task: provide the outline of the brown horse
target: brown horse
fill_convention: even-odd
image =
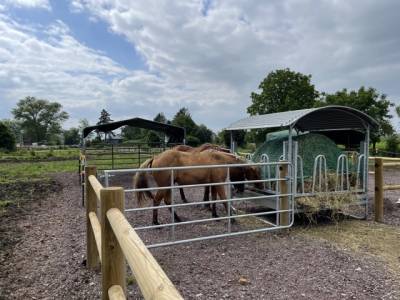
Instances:
[[[220,151],[205,151],[194,154],[189,152],[185,152],[173,150],[168,150],[151,159],[141,165],[141,168],[153,168],[168,167],[187,166],[221,164],[228,164],[245,163],[233,155],[219,152]],[[180,170],[174,170],[174,175],[173,182],[180,185],[225,182],[227,177],[227,168],[223,167],[219,168],[207,168]],[[140,206],[148,198],[153,199],[153,206],[159,206],[163,198],[167,205],[171,204],[171,189],[165,190],[158,190],[154,198],[151,192],[136,192],[136,198]],[[171,173],[168,169],[164,171],[153,171],[152,175],[158,187],[163,187],[170,186],[171,182]],[[260,174],[257,168],[248,166],[244,167],[233,167],[230,169],[241,169],[246,179],[260,179]],[[135,189],[146,188],[149,186],[147,177],[145,172],[139,172],[135,175],[134,184]],[[225,188],[220,185],[211,187],[212,199],[216,200],[218,195],[220,199],[226,199]],[[158,224],[158,212],[156,208],[153,211],[153,224]],[[215,202],[212,206],[212,216],[217,218]],[[179,216],[175,213],[175,221],[180,222]],[[228,208],[227,203],[223,203],[227,212]],[[263,186],[260,182],[259,187]]]
[[[230,153],[230,150],[226,148],[221,147],[217,145],[208,143],[206,143],[202,145],[197,147],[193,147],[186,145],[178,145],[172,148],[172,150],[174,150],[186,152],[201,152],[207,150],[216,150],[221,152]]]
[[[206,143],[202,145],[197,147],[193,147],[186,145],[178,145],[172,148],[174,150],[178,151],[196,153],[205,151],[212,150],[220,151],[226,153],[230,153],[230,150],[219,146],[214,144]],[[233,179],[233,181],[243,181],[244,177],[237,174],[239,172],[233,172],[235,173],[231,174],[231,179]],[[204,192],[203,201],[207,201],[209,200],[209,196],[210,190],[209,186],[206,186]],[[181,199],[184,203],[188,203],[188,200],[187,200],[183,189],[181,187],[179,190]],[[244,187],[244,185],[235,185],[235,188],[240,191],[243,191]],[[210,207],[208,203],[204,206],[209,207]]]

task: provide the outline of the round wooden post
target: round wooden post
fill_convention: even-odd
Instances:
[[[384,216],[384,188],[383,167],[383,159],[381,158],[376,158],[375,161],[375,197],[374,201],[375,221],[378,222],[383,222]]]
[[[125,258],[121,248],[110,224],[106,214],[109,209],[114,208],[118,208],[123,214],[124,210],[124,190],[120,187],[108,187],[110,188],[105,188],[100,191],[101,215],[101,248],[102,248],[101,253],[102,256],[101,261],[102,285],[102,300],[109,300],[108,289],[114,285],[120,285],[124,292],[126,291],[126,284],[125,280],[126,273]]]
[[[280,210],[288,210],[289,208],[289,197],[287,196],[281,196],[280,199]],[[289,212],[282,212],[279,214],[280,218],[280,225],[285,226],[289,225]],[[283,164],[279,166],[280,176],[280,178],[286,178],[288,175],[288,166],[287,164]],[[286,180],[284,181],[280,181],[280,194],[287,194],[288,192],[288,181]]]
[[[86,238],[87,244],[86,242],[87,250],[86,249],[87,256],[87,266],[90,268],[94,268],[98,265],[99,261],[99,257],[98,253],[94,234],[91,225],[89,217],[89,213],[93,212],[96,213],[97,207],[97,197],[90,183],[88,178],[92,175],[96,176],[96,166],[85,166],[85,187],[86,203]]]

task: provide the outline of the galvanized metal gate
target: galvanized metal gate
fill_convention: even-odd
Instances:
[[[190,166],[180,167],[109,170],[104,171],[104,185],[108,187],[113,180],[112,185],[119,185],[111,178],[122,174],[134,176],[137,172],[144,172],[150,175],[154,172],[170,172],[170,184],[166,186],[156,186],[138,189],[133,188],[125,189],[126,194],[149,191],[154,192],[162,190],[171,190],[172,195],[171,204],[167,205],[140,207],[130,207],[125,209],[125,214],[139,214],[145,211],[166,208],[170,210],[170,222],[158,225],[150,225],[146,224],[134,227],[136,231],[149,230],[154,230],[158,228],[169,228],[169,240],[159,243],[149,243],[147,247],[158,247],[211,239],[275,230],[291,227],[294,220],[294,209],[293,180],[290,174],[294,174],[292,165],[287,161],[272,162],[267,161],[258,163],[211,165]],[[180,222],[176,222],[174,214],[179,208],[191,208],[196,209],[206,203],[202,201],[179,203],[174,195],[176,190],[180,188],[198,188],[207,186],[211,188],[216,187],[224,187],[227,199],[211,200],[207,204],[226,204],[228,208],[225,216],[210,218],[192,219]],[[214,169],[212,168],[226,169],[226,179],[220,182],[199,183],[187,185],[175,185],[173,173],[190,170],[201,169]],[[211,229],[201,236],[180,238],[175,235],[176,228],[191,225],[197,225],[217,221],[226,221],[226,227],[223,233],[215,233]],[[235,181],[230,176],[232,168],[248,168],[250,167],[266,170],[275,168],[274,177]],[[247,226],[232,226],[233,222],[245,218],[257,218],[258,224],[254,229]],[[235,192],[233,186],[239,184],[245,184],[245,191],[241,193]],[[248,207],[253,207],[250,211],[239,209],[241,203]],[[257,183],[258,188],[250,186]]]

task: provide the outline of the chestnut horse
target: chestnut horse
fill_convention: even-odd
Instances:
[[[216,151],[206,151],[195,153],[185,152],[173,150],[167,150],[142,164],[140,168],[153,168],[172,167],[187,166],[246,163],[233,155]],[[225,182],[227,177],[227,168],[222,167],[220,168],[202,168],[196,169],[174,170],[174,175],[173,182],[181,185],[213,183]],[[153,200],[153,206],[159,206],[162,200],[169,206],[171,203],[171,189],[158,190],[155,196],[149,191],[144,192],[136,191],[136,198],[140,206],[149,198]],[[168,169],[164,171],[153,171],[152,175],[158,187],[166,187],[171,185],[171,173]],[[230,169],[241,169],[245,178],[251,180],[260,179],[260,173],[258,169],[250,166],[244,167],[233,167]],[[148,188],[149,184],[146,172],[139,172],[135,175],[134,182],[135,189]],[[226,199],[225,189],[223,185],[211,186],[212,199],[216,200],[218,195],[220,199]],[[153,209],[153,224],[158,225],[158,209]],[[212,216],[217,217],[215,202],[212,207]],[[180,222],[179,216],[175,213],[175,221]],[[224,203],[225,208],[228,213],[228,204]],[[263,187],[260,182],[257,187]]]
[[[172,148],[174,150],[185,152],[197,153],[209,150],[213,150],[220,151],[226,153],[230,153],[230,150],[219,146],[214,144],[206,143],[202,145],[197,147],[193,147],[186,145],[178,145]],[[239,174],[239,172],[234,172],[230,174],[232,180],[235,181],[243,181],[244,177]],[[210,190],[209,186],[206,186],[204,192],[203,201],[206,201],[205,202],[209,200],[209,196]],[[181,199],[184,203],[188,203],[188,201],[185,196],[183,188],[179,189]],[[235,185],[235,188],[240,191],[243,192],[244,188],[244,185]],[[209,204],[205,204],[206,207],[210,207]]]

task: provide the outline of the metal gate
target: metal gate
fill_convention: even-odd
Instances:
[[[104,186],[119,185],[115,180],[119,175],[132,176],[139,172],[144,172],[150,175],[155,172],[170,172],[170,181],[169,185],[159,187],[155,185],[150,187],[141,189],[125,188],[126,197],[137,192],[156,192],[162,190],[171,190],[171,205],[165,205],[142,207],[129,207],[125,209],[127,217],[131,214],[139,214],[156,209],[169,209],[169,222],[158,225],[141,224],[133,227],[137,231],[153,231],[162,228],[169,228],[167,240],[155,243],[151,241],[147,243],[147,247],[151,248],[219,238],[281,229],[291,227],[294,220],[294,198],[292,190],[293,186],[292,173],[292,164],[287,161],[271,162],[267,161],[256,163],[213,165],[205,165],[180,167],[104,170]],[[177,210],[190,208],[192,213],[206,202],[198,201],[179,204],[175,196],[177,190],[181,188],[190,189],[196,189],[200,187],[208,187],[212,189],[218,187],[223,187],[226,195],[226,199],[212,199],[207,202],[212,205],[223,204],[228,208],[224,216],[214,217],[198,218],[177,222],[174,217]],[[174,174],[185,171],[199,169],[214,169],[212,168],[226,169],[226,179],[219,182],[212,182],[183,185],[176,185],[174,181]],[[255,168],[259,170],[275,168],[275,176],[271,178],[260,177],[244,180],[233,180],[231,175],[233,168]],[[186,236],[191,231],[186,229],[184,237],[180,237],[176,234],[177,228],[183,228],[187,226],[198,226],[225,221],[223,232],[214,232],[212,227],[203,226],[203,233],[199,236]],[[244,219],[255,220],[256,226],[241,224]],[[236,192],[234,186],[245,185],[244,191]],[[217,230],[222,230],[220,225]]]

